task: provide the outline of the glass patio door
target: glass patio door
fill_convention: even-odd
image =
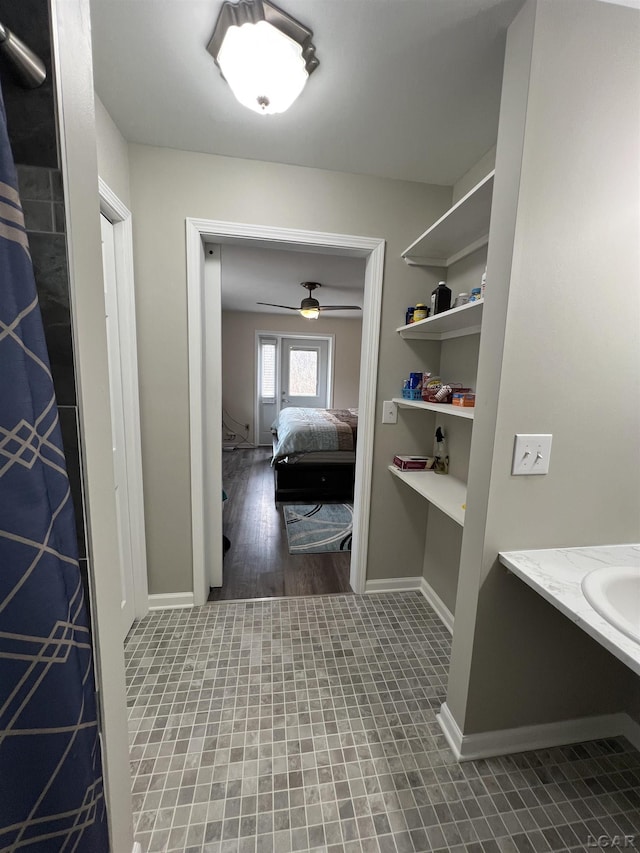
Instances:
[[[330,404],[329,366],[330,362],[330,343],[328,339],[306,337],[290,338],[277,335],[260,335],[258,341],[258,406],[257,443],[267,445],[272,443],[271,427],[281,408],[288,406],[327,408]]]
[[[328,378],[328,341],[320,339],[301,339],[281,338],[281,364],[280,395],[281,407],[290,406],[326,408],[328,404],[327,396]]]

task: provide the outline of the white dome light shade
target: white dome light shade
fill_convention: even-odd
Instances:
[[[301,45],[264,20],[256,23],[246,23],[241,26],[231,26],[227,31],[218,54],[218,63],[225,78],[238,101],[253,111],[263,114],[273,114],[285,112],[301,93],[308,78]]]
[[[267,0],[239,0],[235,3],[224,0],[213,33],[207,48],[239,102],[251,110],[264,115],[282,113],[290,107],[302,91],[309,77],[319,64],[312,41],[312,31]]]

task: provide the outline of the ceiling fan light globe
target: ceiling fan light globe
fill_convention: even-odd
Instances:
[[[318,307],[309,307],[307,308],[300,308],[300,315],[306,319],[314,320],[318,319],[320,311]]]
[[[285,112],[301,93],[309,76],[305,66],[301,45],[267,22],[260,22],[228,27],[217,57],[222,73],[238,101],[243,105],[260,114],[275,114]]]

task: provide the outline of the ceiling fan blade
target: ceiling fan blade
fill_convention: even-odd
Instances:
[[[362,310],[361,306],[349,305],[331,305],[327,306],[320,306],[319,309],[320,311],[331,310]]]
[[[273,307],[278,307],[290,310],[298,311],[301,310],[297,307],[288,306],[277,304],[271,303],[257,302],[256,304],[268,306]]]

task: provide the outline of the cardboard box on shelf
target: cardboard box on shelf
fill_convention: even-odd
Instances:
[[[475,407],[475,393],[458,393],[454,392],[452,396],[452,405],[456,406],[467,407]]]
[[[404,455],[395,455],[393,461],[394,465],[402,470],[429,470],[433,467],[434,461],[433,457],[414,456]]]

